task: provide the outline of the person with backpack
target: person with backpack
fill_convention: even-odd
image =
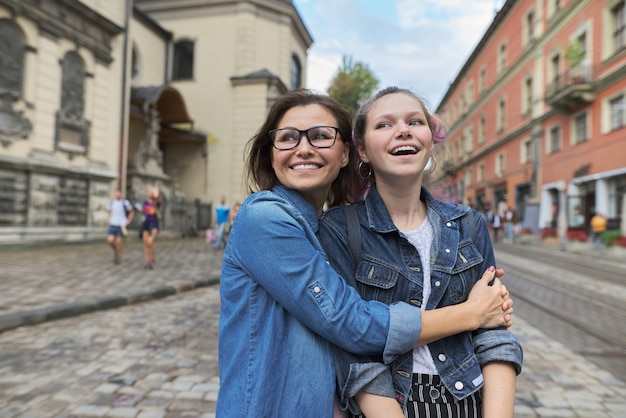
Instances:
[[[130,202],[122,197],[122,193],[120,189],[116,189],[114,193],[114,198],[109,201],[107,205],[107,209],[109,214],[107,241],[113,252],[113,263],[117,265],[121,264],[122,260],[122,238],[128,234],[127,228],[134,216],[134,209]]]
[[[364,299],[380,301],[389,304],[404,302],[428,312],[455,307],[466,300],[473,285],[481,281],[483,271],[494,271],[495,259],[485,220],[478,212],[466,206],[437,200],[423,185],[424,176],[435,169],[434,144],[446,138],[446,131],[440,120],[428,112],[423,101],[409,90],[391,87],[381,91],[362,105],[355,119],[353,136],[360,160],[358,173],[364,181],[362,189],[367,191],[363,201],[351,205],[357,217],[352,222],[343,207],[331,208],[321,218],[318,236],[331,264],[343,278],[356,288]],[[395,398],[408,418],[427,416],[465,418],[491,417],[512,418],[515,400],[516,375],[522,371],[522,348],[516,336],[504,327],[492,329],[470,326],[468,316],[460,321],[466,323],[468,329],[442,338],[423,332],[415,348],[387,364],[383,356],[357,356],[337,347],[336,359],[341,408],[347,408],[352,416],[362,416],[363,393]],[[354,232],[361,235],[355,244]]]

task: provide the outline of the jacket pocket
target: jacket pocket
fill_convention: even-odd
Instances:
[[[387,266],[367,261],[361,261],[358,266],[356,274],[356,278],[358,290],[362,297],[367,300],[376,300],[388,304],[393,303],[394,288],[400,275],[398,271]]]
[[[449,293],[452,299],[452,303],[460,303],[466,300],[473,285],[483,275],[479,269],[483,261],[483,256],[471,240],[460,243],[449,287]]]

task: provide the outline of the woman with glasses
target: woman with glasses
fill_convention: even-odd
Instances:
[[[419,308],[403,302],[390,305],[375,301],[366,301],[331,268],[315,234],[324,205],[341,205],[351,201],[355,175],[354,150],[350,144],[351,118],[347,111],[331,98],[304,90],[296,90],[279,98],[272,107],[264,124],[250,142],[247,169],[252,193],[243,203],[233,224],[225,250],[220,284],[221,306],[218,344],[220,384],[217,406],[217,417],[333,417],[335,404],[334,345],[358,354],[383,354],[387,360],[411,350],[423,331],[438,332],[443,336],[482,326],[490,327],[509,325],[512,302],[497,278],[494,287],[487,286],[494,274],[488,272],[466,302],[451,309],[422,313]],[[402,416],[397,402],[393,398],[377,397],[372,409],[363,408],[371,416],[394,417],[386,408]]]
[[[321,218],[319,239],[336,271],[354,286],[365,299],[393,303],[404,301],[419,307],[425,312],[453,307],[467,298],[470,290],[488,268],[496,263],[486,224],[482,216],[466,206],[443,202],[434,198],[423,185],[424,176],[434,169],[433,146],[446,137],[445,129],[437,118],[430,115],[421,99],[408,90],[391,87],[381,91],[362,106],[355,119],[354,140],[361,161],[360,172],[368,192],[364,201],[352,205],[357,217],[356,229],[361,246],[359,256],[353,258],[345,212],[340,208],[332,208]],[[424,327],[418,345],[385,367],[381,357],[356,358],[349,353],[338,352],[337,368],[342,403],[348,404],[352,413],[359,416],[359,391],[395,397],[407,413],[407,417],[472,418],[487,417],[512,418],[515,398],[515,380],[522,367],[522,349],[517,337],[503,327],[498,329],[470,329],[445,337],[429,338]]]

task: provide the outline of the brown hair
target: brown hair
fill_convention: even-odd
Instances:
[[[341,168],[338,176],[332,184],[327,201],[330,205],[338,205],[350,203],[353,197],[353,188],[355,181],[355,175],[356,153],[351,143],[351,116],[341,105],[329,96],[319,94],[307,89],[297,89],[278,98],[271,108],[264,123],[254,137],[249,140],[247,145],[246,176],[251,193],[262,190],[269,190],[280,183],[272,166],[272,141],[268,131],[276,129],[280,120],[289,109],[296,107],[316,104],[326,108],[336,119],[340,140],[349,145],[349,161],[346,167]]]

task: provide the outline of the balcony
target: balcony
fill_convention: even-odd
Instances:
[[[593,75],[590,66],[586,65],[582,65],[570,69],[560,74],[549,84],[546,92],[545,101],[547,104],[564,113],[569,113],[589,103],[593,102],[595,95],[593,85]]]

